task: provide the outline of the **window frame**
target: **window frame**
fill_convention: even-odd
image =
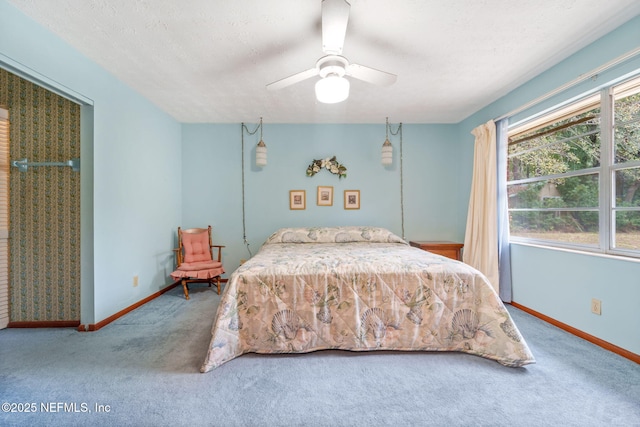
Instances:
[[[513,212],[522,211],[554,212],[569,211],[573,212],[582,211],[599,212],[598,246],[593,245],[510,235],[510,242],[573,250],[634,258],[640,258],[640,249],[615,248],[616,228],[616,213],[622,211],[640,212],[640,207],[616,207],[615,173],[621,170],[640,167],[640,159],[621,163],[615,163],[615,152],[614,101],[616,97],[621,98],[634,94],[633,89],[640,87],[640,74],[636,74],[622,82],[612,83],[598,91],[587,93],[576,101],[566,103],[546,112],[508,127],[507,137],[510,138],[580,114],[593,105],[593,99],[599,96],[600,116],[600,166],[576,170],[558,174],[507,181],[507,186],[542,181],[557,178],[564,178],[587,175],[597,173],[599,178],[598,191],[598,206],[593,208],[507,208],[509,215]]]

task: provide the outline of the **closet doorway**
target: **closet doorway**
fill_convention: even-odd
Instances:
[[[8,289],[9,327],[33,326],[72,326],[80,324],[80,186],[79,159],[74,168],[63,164],[80,157],[80,105],[0,68],[0,104],[7,107],[10,124],[9,166]],[[3,292],[0,288],[0,315]]]

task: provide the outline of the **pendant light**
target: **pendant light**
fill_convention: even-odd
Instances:
[[[267,149],[266,145],[263,140],[263,127],[262,116],[260,119],[260,140],[256,147],[256,166],[262,167],[267,165]]]
[[[386,138],[383,144],[382,149],[382,155],[381,159],[383,165],[387,166],[392,164],[393,151],[393,147],[388,138],[388,128],[389,130],[388,116],[386,119]]]

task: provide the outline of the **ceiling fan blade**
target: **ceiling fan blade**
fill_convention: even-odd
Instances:
[[[322,0],[321,8],[322,10],[322,36],[323,50],[326,54],[341,55],[342,53],[349,17],[350,5],[346,0]]]
[[[350,64],[346,70],[346,75],[351,76],[357,79],[380,86],[389,86],[396,82],[397,76],[393,74],[357,64]]]
[[[318,75],[318,69],[314,67],[314,68],[306,70],[290,76],[271,83],[266,86],[267,89],[272,91],[281,89]]]

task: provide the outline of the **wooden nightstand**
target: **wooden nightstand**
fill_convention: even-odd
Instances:
[[[463,244],[447,241],[409,241],[410,245],[421,249],[453,259],[457,260],[461,260],[461,251]]]

